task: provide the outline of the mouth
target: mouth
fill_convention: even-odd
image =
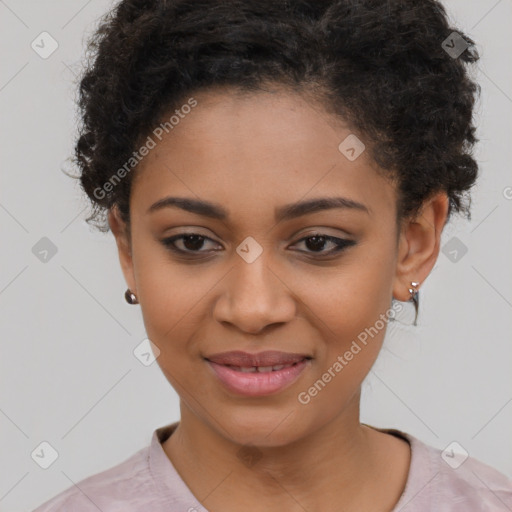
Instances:
[[[291,386],[311,365],[312,357],[304,355],[266,352],[256,355],[243,354],[241,358],[253,358],[251,363],[256,359],[266,359],[263,365],[246,363],[230,364],[216,362],[210,358],[204,358],[218,380],[226,389],[235,394],[252,397],[276,394]],[[240,354],[230,353],[231,363],[236,357],[240,358]],[[280,359],[277,364],[269,364],[271,358]],[[227,357],[225,353],[222,357],[225,361]],[[281,362],[287,359],[294,359],[287,362]],[[214,359],[221,360],[220,355]]]
[[[285,368],[289,368],[297,365],[308,359],[304,357],[304,359],[298,362],[287,364],[283,364],[271,366],[251,366],[247,367],[228,365],[222,365],[237,371],[244,373],[265,373],[279,371]]]
[[[208,361],[227,366],[232,366],[238,368],[252,368],[271,369],[265,371],[271,371],[272,368],[280,366],[286,366],[301,362],[305,359],[312,359],[311,355],[299,353],[291,353],[272,350],[274,351],[265,351],[257,353],[251,353],[240,351],[233,351],[214,354],[205,357]]]

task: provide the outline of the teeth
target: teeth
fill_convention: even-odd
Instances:
[[[255,372],[264,373],[274,371],[278,371],[292,366],[297,363],[290,363],[292,364],[281,365],[254,367],[238,367],[229,365],[229,367],[237,371],[244,373],[257,373]]]

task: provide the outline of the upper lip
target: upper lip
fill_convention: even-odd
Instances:
[[[264,367],[291,364],[307,359],[312,359],[307,354],[289,353],[278,351],[265,351],[253,354],[241,351],[231,351],[210,355],[205,358],[212,362],[223,365],[230,365],[240,367],[250,367],[255,366]]]

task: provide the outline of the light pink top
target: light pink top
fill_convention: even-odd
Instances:
[[[91,476],[64,491],[37,508],[33,512],[182,512],[208,512],[192,493],[180,476],[161,445],[172,433],[179,423],[175,422],[157,429],[153,432],[151,444],[137,452],[123,462],[104,471]],[[485,464],[469,457],[456,469],[452,468],[458,463],[456,458],[450,459],[451,466],[442,458],[441,451],[427,445],[410,435],[394,429],[378,429],[408,440],[411,446],[411,463],[407,482],[403,493],[393,512],[512,512],[512,480]]]

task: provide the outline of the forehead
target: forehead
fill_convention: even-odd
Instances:
[[[132,188],[132,204],[140,212],[145,211],[156,201],[168,195],[209,199],[240,215],[255,216],[274,215],[277,206],[313,197],[340,196],[368,205],[372,211],[395,207],[395,191],[393,186],[377,172],[376,165],[365,150],[354,160],[350,160],[339,148],[341,142],[354,135],[343,120],[328,113],[320,104],[297,93],[284,90],[275,90],[271,92],[243,93],[228,91],[202,92],[193,96],[197,105],[181,117],[173,128],[157,137],[150,135],[156,144],[138,166]]]

